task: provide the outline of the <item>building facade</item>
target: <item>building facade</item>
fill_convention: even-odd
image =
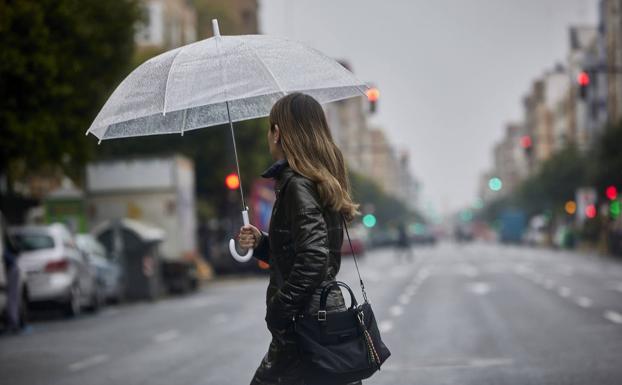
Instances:
[[[193,42],[197,40],[197,12],[193,5],[188,0],[144,0],[142,4],[143,14],[143,19],[137,26],[135,38],[138,49],[155,49],[166,50],[175,48]]]

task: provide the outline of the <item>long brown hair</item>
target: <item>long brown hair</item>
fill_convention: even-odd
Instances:
[[[339,148],[335,145],[322,107],[315,99],[308,95],[300,93],[292,93],[278,100],[273,107],[270,114],[270,129],[274,131],[274,124],[278,125],[280,132],[280,141],[285,156],[290,166],[295,172],[308,178],[316,183],[319,195],[323,205],[343,214],[349,222],[358,214],[359,205],[354,203],[350,195],[350,186],[343,156]]]

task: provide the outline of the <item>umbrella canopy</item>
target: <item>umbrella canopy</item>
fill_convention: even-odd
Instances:
[[[87,131],[101,140],[126,137],[160,134],[179,133],[200,128],[267,116],[274,103],[281,97],[292,92],[302,92],[313,96],[320,104],[364,94],[367,87],[336,61],[315,50],[293,41],[264,35],[220,36],[215,25],[216,36],[166,52],[147,61],[137,68],[118,86]]]
[[[91,133],[101,140],[137,136],[179,133],[204,127],[229,123],[238,175],[240,171],[233,122],[267,116],[275,102],[284,95],[293,92],[302,92],[313,96],[320,104],[365,94],[367,86],[359,81],[346,69],[334,60],[317,51],[290,40],[260,35],[220,36],[217,20],[213,20],[214,37],[166,52],[147,61],[137,68],[120,84],[107,101],[86,133]],[[250,248],[245,255],[239,255],[231,238],[229,246],[232,257],[241,262],[249,261],[254,251]],[[241,198],[243,223],[250,224],[241,182],[239,187]]]

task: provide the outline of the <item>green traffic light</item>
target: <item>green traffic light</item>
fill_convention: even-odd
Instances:
[[[363,217],[363,225],[366,227],[371,228],[375,226],[377,221],[376,218],[373,214],[368,214]]]
[[[489,180],[489,188],[493,191],[500,191],[502,188],[502,184],[503,186],[501,179],[494,177]]]
[[[610,213],[613,218],[617,218],[620,215],[621,211],[621,202],[619,201],[615,201],[610,204]]]
[[[472,211],[467,209],[461,212],[460,217],[463,222],[470,222],[473,218],[473,213]]]

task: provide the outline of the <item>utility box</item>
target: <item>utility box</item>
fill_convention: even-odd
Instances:
[[[123,276],[124,298],[130,300],[153,300],[160,296],[162,289],[161,269],[162,263],[159,247],[164,239],[164,230],[136,221],[128,219],[122,219],[103,222],[92,231],[94,235],[122,266]]]

